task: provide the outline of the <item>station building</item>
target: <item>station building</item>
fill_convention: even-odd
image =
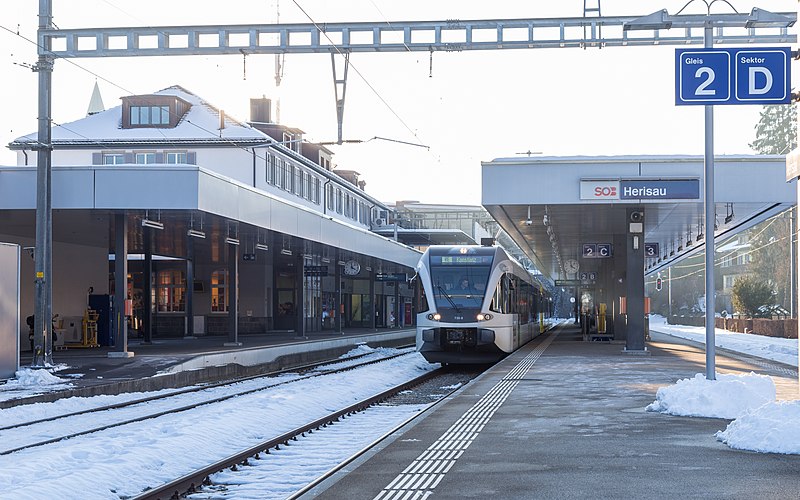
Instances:
[[[81,341],[82,320],[88,309],[100,311],[98,342],[104,346],[126,341],[113,325],[113,298],[119,272],[115,261],[125,262],[128,332],[150,341],[153,337],[225,334],[237,342],[239,333],[262,333],[276,330],[297,332],[388,327],[392,313],[399,327],[413,324],[412,291],[408,283],[421,252],[371,230],[376,219],[390,208],[367,193],[356,172],[335,170],[330,149],[304,141],[302,130],[272,122],[268,98],[251,99],[251,121],[238,121],[185,88],[174,86],[151,94],[122,97],[120,105],[103,111],[96,86],[88,117],[52,127],[53,312],[57,315],[58,343]],[[37,133],[16,138],[8,147],[17,152],[17,166],[0,168],[0,241],[22,245],[21,318],[33,312],[33,278],[33,247],[35,243]],[[19,329],[26,338],[28,329],[23,320]]]

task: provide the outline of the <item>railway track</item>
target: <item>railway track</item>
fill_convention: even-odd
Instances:
[[[401,394],[387,404],[378,404],[366,412],[357,413],[337,424],[298,438],[297,443],[286,434],[321,419],[323,427],[331,414],[435,369],[415,351],[344,372],[338,371],[321,376],[299,380],[177,413],[170,412],[159,417],[88,434],[0,456],[0,498],[81,498],[85,500],[131,499],[153,488],[270,440],[277,440],[281,450],[265,456],[252,467],[237,466],[242,472],[231,473],[228,469],[213,478],[216,489],[240,488],[236,480],[269,470],[274,471],[262,481],[270,485],[270,492],[280,491],[283,498],[347,457],[412,413],[422,411],[434,398],[430,397],[460,383],[453,375]],[[38,443],[45,439],[26,437],[26,443],[7,441],[35,429],[47,431],[47,424],[0,432],[0,447],[11,448]],[[74,417],[91,421],[93,428],[112,423],[107,412]],[[65,436],[73,420],[55,422],[46,439]],[[287,467],[293,471],[291,481],[285,481]],[[316,449],[303,459],[293,461],[300,453],[305,454]],[[428,400],[416,399],[426,389]],[[211,399],[219,394],[202,394],[202,398]],[[124,408],[110,413],[116,417]],[[281,440],[292,445],[286,448]]]
[[[295,447],[299,438],[306,437],[331,425],[343,421],[357,413],[366,411],[377,405],[426,382],[430,382],[447,373],[447,369],[441,368],[398,385],[373,396],[369,397],[277,436],[264,441],[226,458],[147,491],[136,497],[132,500],[171,500],[193,495],[203,497],[205,487],[214,486],[213,475],[224,470],[242,471],[273,450],[279,450],[287,446]],[[297,498],[337,472],[415,418],[445,399],[459,387],[455,386],[439,394],[436,401],[429,405],[425,410],[405,419],[373,441],[315,478],[311,478],[308,483],[299,487],[289,498]]]
[[[275,388],[279,386],[309,379],[356,369],[399,357],[412,352],[414,348],[407,348],[396,354],[385,356],[367,353],[339,360],[316,363],[279,372],[254,376],[213,384],[172,391],[168,393],[62,414],[0,427],[1,442],[0,449],[0,456],[54,443],[84,435],[140,422],[173,413],[182,412],[206,405],[217,403],[241,396]],[[124,412],[118,414],[117,420],[104,425],[90,427],[74,432],[65,433],[51,437],[53,427],[60,421],[77,420],[88,415],[105,412]],[[203,393],[230,388],[228,393],[208,399],[204,398]],[[288,376],[296,373],[296,377],[276,381],[275,377],[281,375]],[[16,442],[12,434],[17,434]],[[358,361],[365,358],[371,358],[364,361]],[[158,410],[154,411],[154,406],[158,406]],[[44,434],[49,437],[41,438]]]

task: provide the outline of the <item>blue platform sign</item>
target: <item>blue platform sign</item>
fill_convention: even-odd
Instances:
[[[762,48],[677,49],[675,62],[676,76],[675,101],[677,105],[759,104],[790,104],[790,75],[791,49],[786,47]]]
[[[640,199],[644,200],[657,199],[700,199],[700,186],[699,179],[651,179],[635,180],[620,180],[619,198],[622,200],[631,199]]]

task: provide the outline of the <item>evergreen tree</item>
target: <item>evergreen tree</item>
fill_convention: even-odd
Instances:
[[[732,302],[736,311],[745,315],[750,318],[762,315],[758,308],[764,306],[769,306],[772,299],[772,290],[768,283],[759,279],[752,275],[747,275],[736,279],[732,288]]]
[[[793,263],[791,257],[791,224],[792,208],[777,217],[756,226],[750,230],[752,244],[754,249],[751,270],[769,281],[774,287],[777,293],[775,302],[790,310],[791,289],[794,285],[790,280]],[[763,107],[758,124],[755,126],[756,138],[749,146],[760,154],[786,154],[797,147],[797,108],[793,105],[769,105]]]
[[[793,105],[767,105],[761,110],[759,121],[755,127],[756,133],[756,139],[748,145],[759,154],[786,154],[797,146],[797,108]]]

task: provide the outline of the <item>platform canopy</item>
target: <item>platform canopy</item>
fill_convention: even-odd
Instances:
[[[651,273],[702,250],[704,246],[704,169],[702,156],[586,156],[564,157],[531,156],[516,158],[501,158],[482,163],[482,204],[508,234],[515,240],[538,269],[552,280],[569,278],[577,261],[579,271],[595,271],[606,262],[599,253],[613,252],[614,240],[626,234],[630,207],[642,207],[644,242],[646,246],[645,273]],[[717,157],[715,161],[714,197],[717,217],[715,236],[718,240],[733,235],[793,206],[797,197],[794,185],[786,182],[784,155],[739,155]]]

